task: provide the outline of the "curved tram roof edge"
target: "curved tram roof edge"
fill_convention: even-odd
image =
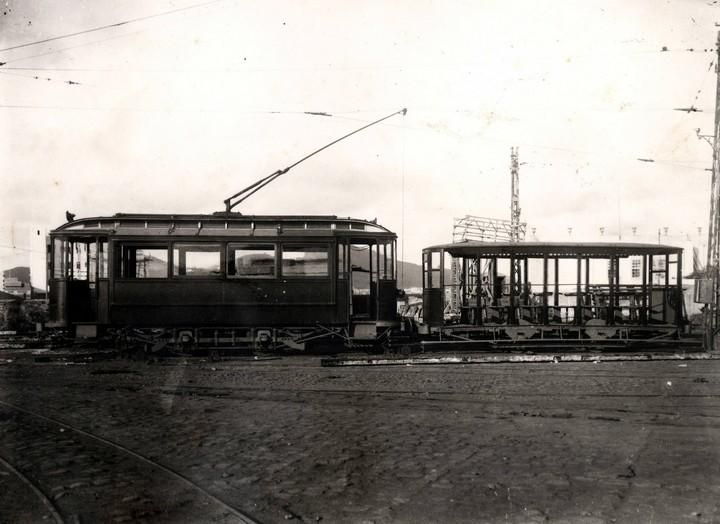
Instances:
[[[683,249],[680,247],[657,244],[631,243],[574,243],[552,242],[490,242],[468,241],[457,243],[441,244],[424,248],[422,252],[443,250],[456,257],[466,257],[484,255],[554,256],[583,257],[625,256],[640,255],[658,255],[682,253]]]
[[[87,217],[68,222],[52,230],[51,234],[107,231],[109,233],[129,233],[134,230],[164,228],[172,230],[191,229],[196,230],[205,229],[246,229],[232,226],[245,226],[259,229],[280,228],[293,224],[293,229],[364,233],[385,235],[396,237],[395,233],[377,222],[349,217],[340,217],[333,215],[246,215],[235,213],[216,212],[212,214],[128,214],[120,213],[110,216]]]

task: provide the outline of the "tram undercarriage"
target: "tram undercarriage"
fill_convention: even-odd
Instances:
[[[318,325],[312,328],[244,327],[203,327],[141,328],[127,327],[119,329],[109,329],[106,337],[122,355],[156,355],[160,354],[189,355],[208,355],[215,358],[221,355],[278,351],[287,352],[339,351],[349,349],[386,350],[397,323],[387,323],[373,323],[371,331],[368,326],[343,327]]]

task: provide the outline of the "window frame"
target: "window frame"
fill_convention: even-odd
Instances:
[[[225,250],[225,277],[230,280],[242,280],[246,279],[253,280],[259,279],[264,280],[278,279],[278,244],[274,242],[254,242],[242,241],[240,242],[227,242]],[[266,246],[272,247],[273,253],[273,275],[241,275],[237,274],[237,265],[235,268],[235,274],[231,274],[229,270],[229,264],[236,261],[236,256],[230,257],[230,250],[238,248],[244,249]],[[269,249],[259,249],[256,251],[269,251]]]
[[[336,242],[337,249],[335,261],[336,266],[335,271],[338,280],[342,280],[344,281],[349,279],[347,268],[348,253],[349,249],[347,243],[340,241]]]
[[[279,255],[277,259],[277,268],[280,278],[289,279],[330,280],[332,273],[332,244],[324,242],[310,242],[294,241],[292,242],[282,243],[279,247]],[[285,274],[284,268],[285,254],[287,248],[293,248],[302,253],[301,248],[322,248],[326,256],[325,260],[326,264],[326,269],[325,274],[321,275],[289,274]],[[319,251],[304,251],[307,252],[321,252]]]
[[[134,281],[142,281],[169,280],[171,277],[172,253],[172,248],[169,242],[156,242],[120,241],[116,243],[115,248],[116,252],[115,259],[118,263],[115,272],[117,280]],[[156,276],[150,277],[127,276],[126,271],[125,248],[153,250],[165,250],[167,255],[165,276],[160,277]]]
[[[222,242],[204,242],[182,241],[172,242],[169,250],[172,256],[168,259],[168,268],[172,279],[181,279],[179,280],[190,279],[194,280],[203,279],[208,279],[212,280],[223,279],[225,275],[224,251]],[[179,274],[180,269],[179,260],[176,260],[175,252],[180,249],[177,246],[205,248],[203,249],[197,249],[196,252],[203,253],[218,253],[218,270],[217,274]],[[185,252],[194,251],[191,249],[184,249]],[[177,266],[178,273],[175,272]]]
[[[68,273],[69,260],[68,249],[69,242],[67,238],[63,237],[54,237],[52,242],[51,275],[52,280],[64,280],[69,278]]]

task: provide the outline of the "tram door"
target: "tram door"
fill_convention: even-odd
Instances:
[[[377,280],[374,270],[372,257],[374,253],[369,244],[350,244],[350,282],[352,298],[351,318],[356,319],[364,319],[369,320],[374,318],[374,289],[373,282]]]
[[[62,296],[54,312],[55,319],[70,324],[76,323],[106,321],[108,284],[107,277],[107,240],[92,238],[79,238],[63,239],[55,238],[53,246],[53,263],[51,283],[58,291],[55,295]]]

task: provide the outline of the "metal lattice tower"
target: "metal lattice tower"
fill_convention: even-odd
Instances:
[[[453,243],[470,241],[493,242],[508,242],[513,241],[513,228],[510,220],[487,218],[468,215],[454,219],[453,234]],[[458,313],[460,309],[460,289],[464,278],[462,266],[453,258],[451,262],[452,281],[450,307],[450,313]],[[467,271],[470,278],[481,279],[482,273],[486,272],[486,268],[475,268],[475,261],[467,260]],[[519,240],[524,240],[527,227],[526,223],[519,223],[516,229]],[[473,286],[474,282],[465,282],[466,285]]]
[[[462,242],[471,240],[475,241],[490,242],[508,242],[513,240],[513,226],[510,220],[487,218],[467,215],[463,217],[454,219],[453,234],[453,242]],[[526,231],[526,223],[520,223],[517,228],[517,232],[520,239],[524,239]]]

